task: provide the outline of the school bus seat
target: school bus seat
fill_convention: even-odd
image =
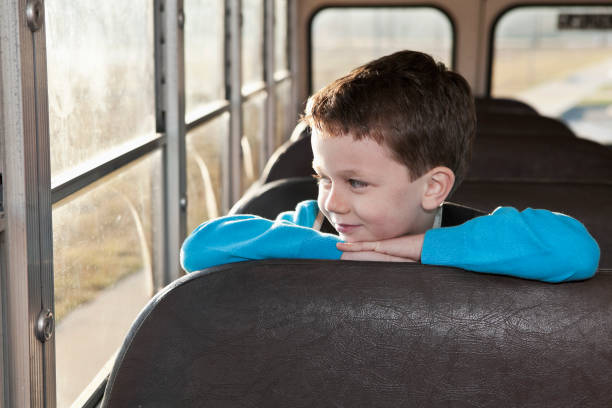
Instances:
[[[495,113],[516,114],[538,115],[537,110],[527,103],[515,99],[507,98],[477,97],[475,97],[475,108],[478,115]]]
[[[612,407],[610,362],[612,358],[612,272],[602,272],[589,281],[561,284],[550,284],[418,264],[301,260],[268,260],[225,265],[186,275],[159,292],[138,315],[118,353],[106,387],[102,407],[435,407],[462,406],[497,407]]]
[[[310,127],[300,123],[295,128],[290,138],[277,148],[267,162],[262,174],[259,179],[260,184],[264,184],[268,182],[284,178],[308,176],[313,174],[312,163],[313,157],[310,139]]]
[[[591,141],[574,137],[566,137],[552,133],[543,133],[536,137],[531,134],[500,134],[490,137],[477,135],[474,145],[471,164],[467,178],[476,179],[525,179],[567,181],[585,181],[612,180],[612,151],[607,147]],[[268,161],[257,184],[263,184],[284,178],[308,176],[314,174],[311,165],[313,159],[309,129],[299,125],[293,137],[278,148]],[[535,116],[541,120],[549,120],[547,118]]]
[[[318,189],[316,181],[312,176],[305,177],[294,177],[275,180],[248,190],[242,198],[236,202],[229,212],[229,214],[251,214],[258,215],[265,218],[273,219],[279,214],[284,211],[293,210],[299,202],[307,200],[316,199],[318,193]]]
[[[575,134],[569,127],[559,120],[545,116],[525,114],[489,113],[478,115],[477,118],[476,133],[477,137],[493,137],[507,135],[518,135],[535,137],[550,136],[554,136],[558,138],[565,137],[576,138]]]
[[[499,135],[495,137],[478,137],[474,144],[471,162],[468,171],[467,179],[478,180],[505,180],[574,181],[612,181],[612,150],[600,144],[586,139],[558,137],[551,135],[542,135],[536,138],[526,135]]]

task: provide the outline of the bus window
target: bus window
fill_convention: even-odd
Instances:
[[[275,148],[281,145],[284,141],[288,139],[291,133],[292,129],[296,124],[296,118],[290,116],[289,110],[291,106],[291,79],[286,79],[276,85],[276,123],[274,140]]]
[[[263,57],[264,31],[263,27],[264,21],[264,6],[262,1],[258,0],[242,0],[242,79],[243,83],[242,90],[243,94],[249,94],[253,88],[261,87],[264,80],[264,64]]]
[[[534,106],[541,114],[559,118],[568,124],[578,136],[609,144],[612,140],[612,28],[598,24],[596,16],[604,17],[612,15],[612,7],[589,6],[571,7],[538,6],[534,7],[518,7],[507,12],[500,17],[494,28],[491,84],[490,91],[492,96],[517,98]]]
[[[54,280],[56,325],[56,378],[58,407],[69,406],[120,346],[133,320],[152,294],[152,249],[154,229],[154,203],[160,200],[160,178],[158,172],[161,165],[160,154],[156,152],[98,182],[93,186],[54,205],[53,214]]]
[[[242,190],[243,192],[258,178],[264,163],[262,156],[263,153],[262,146],[264,134],[264,121],[265,107],[267,92],[261,92],[248,99],[243,105],[244,134],[241,140],[242,156]]]
[[[188,132],[186,136],[187,176],[187,195],[188,199],[187,214],[187,231],[191,231],[204,221],[222,215],[223,171],[222,160],[225,143],[229,136],[229,114],[226,113]]]
[[[288,7],[287,0],[276,0],[275,3],[275,60],[275,77],[287,75],[284,73],[289,70],[288,61]]]
[[[88,166],[88,161],[99,161],[123,144],[130,144],[155,135],[155,106],[152,10],[150,2],[142,0],[136,2],[111,1],[95,7],[84,1],[54,1],[47,4],[47,57],[51,164],[52,180],[71,176],[81,166]]]
[[[311,30],[312,40],[312,92],[317,90],[356,67],[373,59],[404,49],[410,49],[428,53],[448,66],[452,65],[453,30],[449,18],[440,10],[430,7],[374,7],[331,7],[318,12],[313,19]]]
[[[206,1],[184,0],[185,22],[184,30],[185,78],[185,108],[186,122],[188,123],[200,117],[210,109],[206,109],[206,105],[216,101],[225,99],[224,72],[224,16],[225,12],[223,0],[210,0]]]
[[[126,2],[118,0],[92,4],[86,1],[55,1],[46,3],[46,47],[48,79],[51,174],[54,190],[79,177],[88,186],[56,199],[53,208],[53,243],[56,326],[56,378],[58,406],[69,406],[111,357],[121,343],[132,321],[151,295],[152,242],[154,219],[159,217],[160,183],[161,154],[157,150],[101,179],[89,171],[157,138],[155,118],[153,2],[142,0]]]

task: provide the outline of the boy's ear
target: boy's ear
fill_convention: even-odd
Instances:
[[[449,167],[439,166],[432,169],[427,173],[425,175],[425,191],[422,197],[422,205],[425,210],[433,210],[440,206],[449,194],[454,184],[455,178],[454,172]]]

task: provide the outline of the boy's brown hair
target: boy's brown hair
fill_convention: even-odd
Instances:
[[[407,166],[410,171],[411,180],[418,178],[434,167],[440,165],[450,168],[455,174],[455,188],[466,175],[475,133],[476,118],[473,98],[467,81],[460,75],[447,69],[442,63],[437,63],[429,55],[413,51],[401,51],[373,61],[355,69],[345,76],[336,80],[310,97],[303,118],[310,126],[332,137],[351,134],[355,139],[370,138],[386,145],[393,153],[396,159]]]

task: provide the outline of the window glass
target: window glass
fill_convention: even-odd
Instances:
[[[95,2],[80,0],[54,0],[46,3],[46,34],[51,164],[52,179],[69,177],[80,172],[79,166],[86,168],[107,160],[114,150],[124,144],[132,145],[155,136],[154,48],[153,31],[153,2],[145,0],[122,1],[114,0]]]
[[[205,105],[211,102],[224,99],[224,77],[223,73],[224,65],[224,0],[184,0],[185,21],[184,32],[185,76],[185,107],[187,122],[195,120],[205,112]]]
[[[287,0],[276,0],[275,3],[275,72],[281,74],[288,70],[288,57],[287,53],[288,51],[287,47],[288,41],[288,17]]]
[[[593,15],[612,16],[612,7],[546,7],[518,7],[503,15],[495,28],[491,90],[492,96],[517,98],[534,106],[541,114],[562,119],[580,136],[607,143],[612,143],[612,29],[593,25]]]
[[[153,234],[159,234],[154,219],[161,217],[161,201],[160,185],[161,153],[155,152],[97,182],[89,188],[54,205],[53,210],[54,283],[56,324],[56,365],[57,399],[59,407],[69,406],[120,346],[132,322],[152,294],[152,256]]]
[[[453,39],[451,23],[447,16],[437,9],[429,7],[391,8],[377,7],[343,8],[326,8],[315,15],[312,25],[312,53],[313,91],[317,90],[356,67],[376,58],[401,50],[410,49],[425,52],[449,66],[452,61],[452,49]]]
[[[264,131],[264,120],[265,106],[267,95],[265,92],[260,92],[243,104],[243,113],[244,133],[241,140],[242,156],[242,190],[245,191],[259,176],[260,171],[263,164],[262,154]]]
[[[259,85],[263,80],[263,46],[264,40],[263,36],[264,32],[263,27],[264,17],[264,2],[260,0],[242,0],[242,75],[243,85],[242,92],[247,95],[253,87]]]
[[[275,138],[275,148],[276,148],[289,138],[293,129],[297,123],[297,118],[293,118],[289,116],[289,109],[291,105],[290,101],[291,99],[291,80],[284,80],[276,85],[276,115]]]
[[[187,133],[186,141],[187,159],[187,195],[188,199],[187,214],[187,227],[189,232],[206,220],[217,217],[223,214],[222,205],[222,162],[224,150],[224,145],[229,136],[229,114],[225,114]]]

